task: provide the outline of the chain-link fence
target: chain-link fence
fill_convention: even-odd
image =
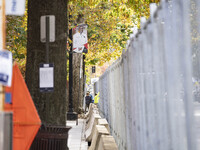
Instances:
[[[112,134],[116,140],[120,150],[195,150],[200,149],[198,142],[200,141],[199,137],[200,133],[198,129],[200,126],[199,116],[200,116],[200,91],[200,42],[199,38],[200,32],[200,0],[162,0],[157,10],[145,24],[143,24],[141,30],[131,39],[126,52],[111,66],[107,70],[99,79],[99,91],[100,93],[99,108],[110,124]]]

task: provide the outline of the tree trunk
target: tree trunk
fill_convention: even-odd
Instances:
[[[82,67],[81,63],[82,59],[82,54],[74,53],[73,56],[73,101],[74,111],[78,113],[81,113],[81,109],[83,105],[82,106],[82,101],[81,96],[83,92],[82,84],[81,84],[83,77],[82,79],[82,74],[80,79],[80,68],[82,71]]]
[[[66,56],[67,22],[67,0],[28,0],[28,33],[27,54],[26,77],[26,82],[43,124],[50,125],[66,125]],[[47,93],[41,93],[39,89],[39,63],[46,63],[45,57],[46,53],[45,44],[40,42],[40,17],[44,15],[55,15],[55,42],[50,43],[49,48],[50,48],[49,53],[49,63],[54,63],[54,91]]]

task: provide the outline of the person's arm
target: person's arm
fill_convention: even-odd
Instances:
[[[92,101],[92,96],[90,96],[90,101],[92,104],[93,99]]]

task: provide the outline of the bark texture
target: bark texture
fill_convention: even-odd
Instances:
[[[26,82],[39,114],[43,124],[50,125],[65,125],[66,123],[66,62],[66,50],[67,28],[67,0],[28,0],[28,33],[27,54],[26,77]],[[50,43],[49,62],[54,64],[54,91],[50,93],[41,93],[39,90],[39,63],[46,63],[45,57],[46,53],[45,44],[40,42],[40,17],[44,15],[55,15],[55,34],[56,38],[55,42]]]
[[[83,92],[83,74],[82,67],[83,61],[81,64],[81,62],[83,58],[82,59],[82,54],[80,54],[74,53],[73,56],[73,101],[74,111],[78,113],[81,113],[81,109],[83,106],[83,96],[82,98]],[[80,72],[81,74],[81,79],[80,76]]]

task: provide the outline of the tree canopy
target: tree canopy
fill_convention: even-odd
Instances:
[[[139,29],[140,23],[140,19],[142,16],[148,18],[150,12],[149,9],[149,4],[152,2],[158,2],[158,0],[103,0],[105,1],[99,0],[70,0],[68,7],[71,17],[70,23],[71,21],[70,28],[73,28],[76,24],[78,18],[84,18],[85,22],[88,26],[88,34],[89,52],[86,56],[87,60],[87,65],[102,65],[106,62],[115,59],[119,57],[124,49],[125,49],[127,40],[128,40],[133,28],[137,26]]]
[[[71,21],[69,24],[69,29],[75,26],[78,18],[82,17],[88,25],[88,34],[89,52],[86,57],[87,62],[86,65],[102,65],[106,62],[118,58],[121,54],[123,49],[125,49],[127,40],[129,39],[129,36],[132,32],[132,28],[136,25],[139,29],[140,23],[140,17],[144,16],[144,17],[148,18],[149,14],[149,4],[153,2],[157,3],[160,1],[158,0],[99,0],[70,0],[68,6],[69,12],[72,16]],[[7,49],[12,51],[14,59],[20,63],[21,70],[24,71],[25,69],[26,52],[27,32],[27,12],[23,17],[9,16],[7,18]]]
[[[13,55],[13,59],[17,62],[19,63],[20,70],[21,70],[24,76],[26,61],[26,54],[27,36],[27,11],[26,9],[25,15],[21,17],[22,16],[7,16],[7,49],[11,51]]]

